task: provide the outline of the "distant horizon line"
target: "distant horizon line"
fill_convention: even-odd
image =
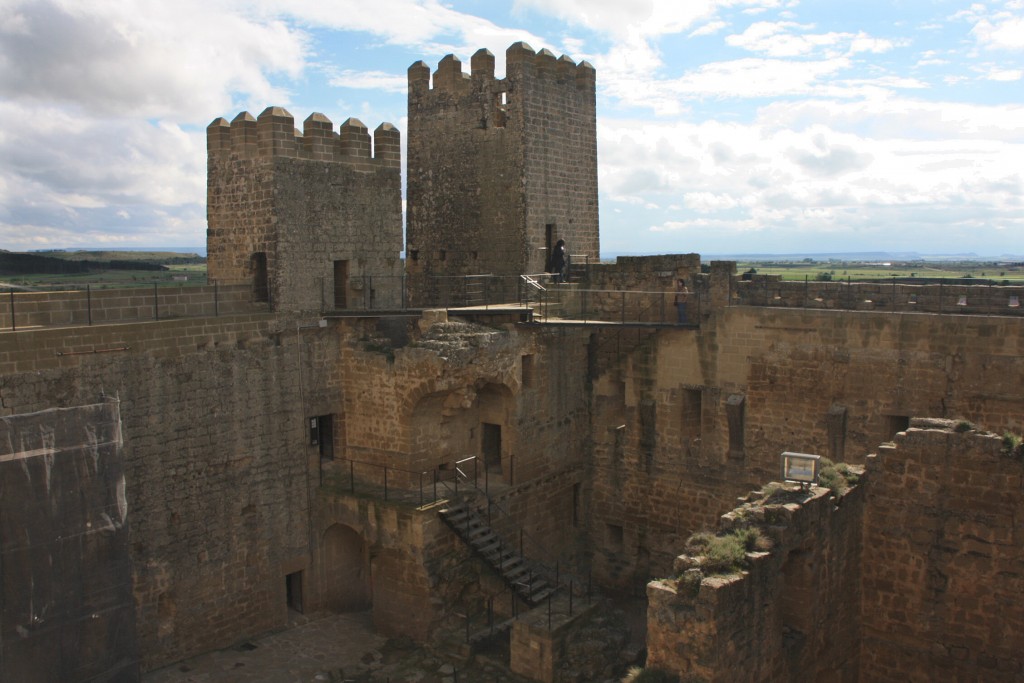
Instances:
[[[999,260],[1024,261],[1024,254],[978,254],[974,252],[948,253],[926,253],[911,251],[862,250],[858,251],[777,252],[736,253],[663,252],[605,252],[600,255],[601,260],[616,258],[620,256],[631,257],[653,256],[686,253],[699,253],[702,261],[721,260],[753,261],[768,260],[800,260],[809,258],[816,260],[844,259],[869,260],[889,259],[902,260]],[[171,246],[125,247],[99,246],[95,247],[53,247],[28,250],[21,253],[35,253],[53,251],[73,252],[78,251],[136,251],[170,252],[196,255],[205,257],[207,253],[207,246]]]

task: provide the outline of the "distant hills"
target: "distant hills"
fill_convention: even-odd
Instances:
[[[1024,261],[1024,254],[1005,254],[997,256],[984,256],[972,252],[955,254],[925,254],[913,252],[864,251],[866,252],[818,252],[775,254],[754,253],[720,254],[701,254],[702,261],[724,260],[749,262],[754,261],[775,261],[796,262],[809,259],[815,262],[826,262],[830,261],[880,263],[885,262],[943,262],[982,261],[1017,262]],[[633,253],[620,253],[616,254],[603,254],[601,258],[614,258],[618,256],[640,256],[645,254]]]
[[[0,275],[6,276],[15,275],[44,274],[67,275],[85,273],[92,271],[126,270],[135,271],[166,271],[168,265],[185,265],[205,262],[205,258],[197,255],[163,251],[75,251],[53,250],[24,253],[0,250]]]

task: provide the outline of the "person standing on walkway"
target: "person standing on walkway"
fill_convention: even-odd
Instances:
[[[689,290],[686,286],[684,279],[678,279],[677,284],[675,298],[675,303],[677,310],[677,324],[688,324],[687,306],[689,294]]]
[[[565,271],[566,267],[566,249],[564,239],[559,239],[554,246],[551,257],[550,272],[554,274],[554,281],[557,283],[566,281]]]

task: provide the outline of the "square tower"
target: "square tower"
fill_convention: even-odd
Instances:
[[[292,115],[281,107],[268,107],[257,119],[243,111],[230,123],[219,117],[208,126],[208,276],[213,283],[252,285],[254,300],[267,302],[276,311],[314,311],[395,306],[392,300],[401,300],[401,272],[400,253],[402,244],[400,134],[391,124],[383,123],[374,132],[374,140],[360,120],[349,118],[335,134],[331,120],[316,112],[305,120],[303,133],[295,129]]]
[[[410,66],[408,100],[407,270],[414,288],[417,275],[518,274],[543,272],[552,246],[563,238],[572,257],[599,258],[595,86],[595,69],[585,61],[577,64],[567,56],[556,58],[548,49],[537,52],[521,41],[507,48],[505,79],[494,78],[495,56],[484,48],[472,56],[470,74],[462,73],[460,60],[450,54],[441,61],[431,83],[430,68],[421,61]]]

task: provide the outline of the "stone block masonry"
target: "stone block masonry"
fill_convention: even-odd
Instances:
[[[169,286],[47,292],[19,292],[5,298],[0,304],[0,330],[129,322],[188,317],[209,317],[247,313],[265,313],[268,309],[266,302],[254,302],[250,286],[180,286]]]
[[[714,683],[775,681],[792,683],[821,681],[852,682],[860,680],[858,667],[859,563],[864,501],[863,491],[855,487],[837,499],[830,490],[816,487],[809,492],[779,492],[767,498],[752,493],[750,502],[723,516],[720,532],[753,526],[772,539],[769,551],[747,553],[749,568],[741,572],[705,576],[699,568],[700,558],[680,556],[673,577],[648,584],[648,666],[689,679]]]
[[[133,516],[128,542],[139,652],[143,671],[210,649],[227,646],[287,624],[286,575],[309,567],[309,483],[304,406],[338,402],[334,386],[309,382],[318,369],[306,344],[332,346],[330,331],[318,328],[297,333],[295,320],[261,315],[102,326],[7,333],[5,347],[1,393],[4,413],[15,414],[94,401],[102,393],[120,398],[123,428],[125,497]],[[120,351],[57,356],[59,349],[83,350],[118,346]],[[302,334],[303,346],[297,349],[297,334]],[[339,356],[337,346],[326,355]]]
[[[430,68],[420,61],[409,68],[408,220],[407,269],[410,275],[518,274],[543,272],[549,250],[559,238],[567,241],[569,253],[599,258],[596,149],[595,72],[591,65],[564,57],[557,59],[547,49],[536,53],[525,43],[514,43],[506,53],[507,73],[504,79],[494,78],[494,55],[482,49],[472,57],[471,74],[462,73],[460,61],[450,54],[441,61],[431,83]]]
[[[335,134],[330,120],[321,114],[311,114],[304,123],[304,134],[294,130],[292,116],[281,107],[269,107],[256,119],[244,111],[230,123],[219,117],[207,129],[208,157],[208,278],[215,283],[250,285],[255,299],[269,302],[275,310],[306,311],[348,308],[349,302],[362,294],[363,275],[373,275],[379,287],[401,288],[402,212],[400,154],[400,133],[388,122],[377,127],[372,142],[366,127],[357,119],[347,119]],[[401,296],[387,296],[381,291],[381,298],[400,300]]]
[[[1024,679],[1024,542],[1021,523],[1024,518],[1024,453],[1010,450],[1001,436],[966,429],[954,420],[912,420],[909,428],[867,460],[870,483],[867,490],[863,553],[862,659],[863,681],[979,681],[1007,683]]]

